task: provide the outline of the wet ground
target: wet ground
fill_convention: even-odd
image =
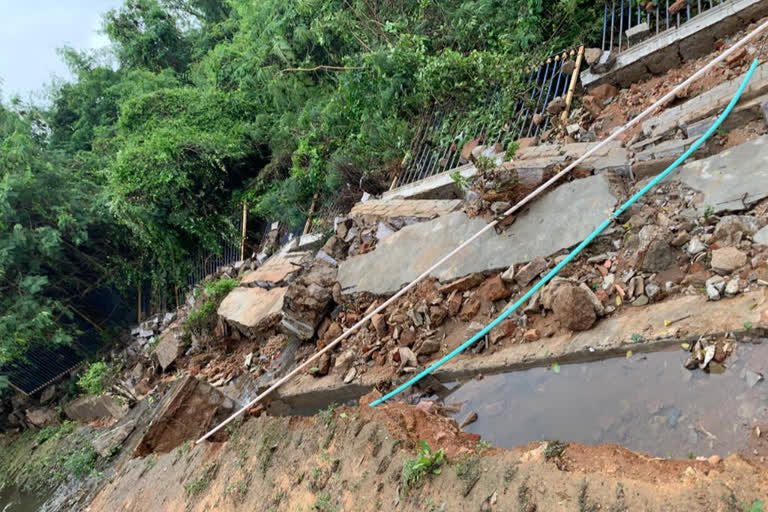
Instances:
[[[476,411],[480,419],[464,429],[478,434],[495,446],[510,447],[540,440],[560,440],[590,444],[620,443],[627,448],[656,455],[674,457],[724,455],[743,449],[755,424],[768,421],[768,384],[763,380],[750,387],[745,374],[747,370],[768,374],[768,345],[737,344],[733,354],[725,361],[726,371],[721,374],[708,374],[701,370],[689,371],[681,366],[688,353],[681,350],[642,354],[596,362],[537,369],[485,377],[453,385],[445,403],[465,402],[454,416],[459,422],[471,411]]]

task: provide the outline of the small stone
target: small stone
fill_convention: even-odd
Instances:
[[[614,53],[610,51],[602,52],[602,53],[597,61],[591,66],[593,71],[598,74],[605,73],[611,70],[616,62],[616,57]]]
[[[250,368],[253,358],[253,352],[251,352],[247,354],[244,361],[244,367],[246,368]]]
[[[476,315],[480,308],[481,304],[480,300],[477,297],[473,296],[466,300],[462,306],[461,310],[459,314],[459,318],[463,321],[469,321]]]
[[[670,244],[675,247],[680,247],[690,240],[690,236],[687,231],[680,231],[675,237]]]
[[[590,91],[590,95],[594,97],[598,102],[603,103],[608,100],[613,98],[619,94],[619,90],[614,86],[608,83],[604,83],[594,88]]]
[[[544,258],[538,258],[523,266],[517,273],[515,279],[519,286],[523,287],[528,285],[531,281],[549,266]]]
[[[730,280],[727,284],[725,288],[725,296],[732,297],[738,294],[740,289],[740,281],[737,277]]]
[[[697,359],[695,357],[691,356],[686,359],[686,360],[683,364],[686,369],[691,370],[697,369],[699,364]]]
[[[499,274],[497,274],[487,279],[478,289],[476,294],[484,300],[491,302],[506,298],[510,296],[510,292],[506,287]]]
[[[388,328],[385,315],[379,314],[375,314],[371,319],[371,323],[375,330],[379,338],[385,337],[388,333]]]
[[[561,113],[565,109],[566,105],[565,99],[561,96],[556,98],[549,103],[547,107],[547,112],[551,115],[556,115]]]
[[[457,291],[453,291],[447,300],[447,306],[448,314],[452,317],[456,316],[460,310],[462,305],[463,298],[461,293]]]
[[[417,355],[430,355],[439,352],[441,347],[439,340],[431,339],[431,338],[424,341],[421,345],[417,351]]]
[[[587,48],[584,52],[584,58],[586,61],[587,65],[591,66],[596,63],[599,59],[602,53],[602,49],[598,48]]]
[[[611,293],[609,290],[613,289],[615,285],[615,274],[608,274],[604,276],[602,285],[602,289],[606,291],[610,294]]]
[[[676,261],[675,252],[665,240],[654,240],[650,245],[643,259],[641,268],[646,271],[651,272],[661,272],[671,267]]]
[[[631,303],[635,306],[643,306],[648,304],[649,302],[649,298],[645,295],[641,295]]]
[[[505,212],[511,208],[511,203],[506,201],[499,201],[491,204],[491,210],[494,214],[498,215]]]
[[[526,330],[523,336],[526,341],[535,341],[539,339],[539,334],[537,330],[535,329]]]
[[[357,372],[356,368],[352,367],[348,371],[343,380],[344,383],[347,384],[351,383],[355,378],[357,376]]]
[[[439,292],[443,294],[449,294],[455,290],[460,291],[466,291],[476,287],[483,282],[484,276],[479,273],[474,273],[456,280],[440,287]]]
[[[574,124],[567,125],[566,128],[568,135],[573,137],[581,131],[581,126],[577,123],[572,123]]]
[[[712,252],[712,257],[711,266],[714,271],[721,273],[729,273],[747,264],[747,257],[745,253],[733,247],[724,247],[726,248],[717,249]]]
[[[509,283],[513,282],[514,281],[515,271],[515,266],[511,265],[505,272],[501,274],[501,278],[504,282]]]
[[[695,255],[705,250],[706,250],[706,246],[698,237],[693,237],[688,244],[687,251],[689,255]]]
[[[721,457],[717,455],[712,455],[707,459],[708,463],[712,466],[717,466],[721,461]]]

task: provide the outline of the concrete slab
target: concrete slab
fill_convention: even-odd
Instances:
[[[642,124],[644,134],[649,137],[661,135],[674,131],[680,123],[685,123],[690,126],[695,122],[720,113],[730,101],[743,80],[743,75],[725,82],[689,100],[682,104],[665,110]],[[739,106],[729,118],[746,105],[751,100],[768,93],[768,62],[758,67],[742,95]],[[689,138],[694,136],[689,133]]]
[[[561,249],[573,246],[582,240],[611,213],[617,199],[612,194],[607,180],[602,174],[563,184],[535,202],[527,212],[520,215],[506,233],[500,235],[491,230],[433,273],[438,280],[447,281],[472,273],[505,269],[512,264],[530,261],[538,257],[548,256]],[[486,222],[479,218],[470,219],[462,212],[455,212],[434,220],[405,227],[379,243],[373,252],[347,259],[339,267],[338,280],[347,293],[367,292],[384,295],[392,294],[426,270],[442,255],[452,250],[485,226]]]
[[[682,59],[688,60],[700,57],[710,52],[715,41],[732,34],[765,16],[768,5],[768,0],[729,0],[698,15],[679,27],[668,30],[650,38],[618,54],[613,68],[605,73],[597,74],[588,69],[580,74],[580,79],[584,87],[591,88],[603,83],[611,83],[625,87],[636,81],[647,78],[648,73],[661,74],[681,64]]]
[[[669,179],[678,179],[692,188],[702,193],[702,197],[697,206],[697,210],[701,213],[708,209],[715,213],[744,210],[750,205],[768,196],[768,136],[763,136],[705,159],[694,161],[683,166],[678,173],[671,175]]]
[[[273,288],[268,290],[258,287],[251,288],[237,287],[222,302],[218,309],[218,315],[234,327],[239,329],[245,334],[267,328],[278,324],[282,318],[283,300],[288,288],[284,287]]]

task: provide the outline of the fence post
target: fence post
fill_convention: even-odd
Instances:
[[[245,250],[247,231],[247,219],[248,209],[247,204],[244,200],[242,210],[241,242],[240,249],[240,261],[245,260]]]
[[[138,284],[138,300],[137,319],[137,323],[141,323],[142,319],[142,286],[140,281]]]
[[[562,122],[565,124],[568,118],[575,88],[578,77],[584,53],[584,46],[579,46],[578,54],[575,65],[566,98],[566,105],[561,117]]]

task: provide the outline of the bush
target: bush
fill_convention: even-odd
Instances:
[[[110,373],[109,367],[103,361],[90,364],[85,372],[78,381],[78,386],[86,393],[90,395],[99,395],[106,391],[108,378]]]
[[[218,280],[205,285],[205,292],[208,297],[216,301],[221,300],[240,284],[237,280],[229,278],[222,278]]]

